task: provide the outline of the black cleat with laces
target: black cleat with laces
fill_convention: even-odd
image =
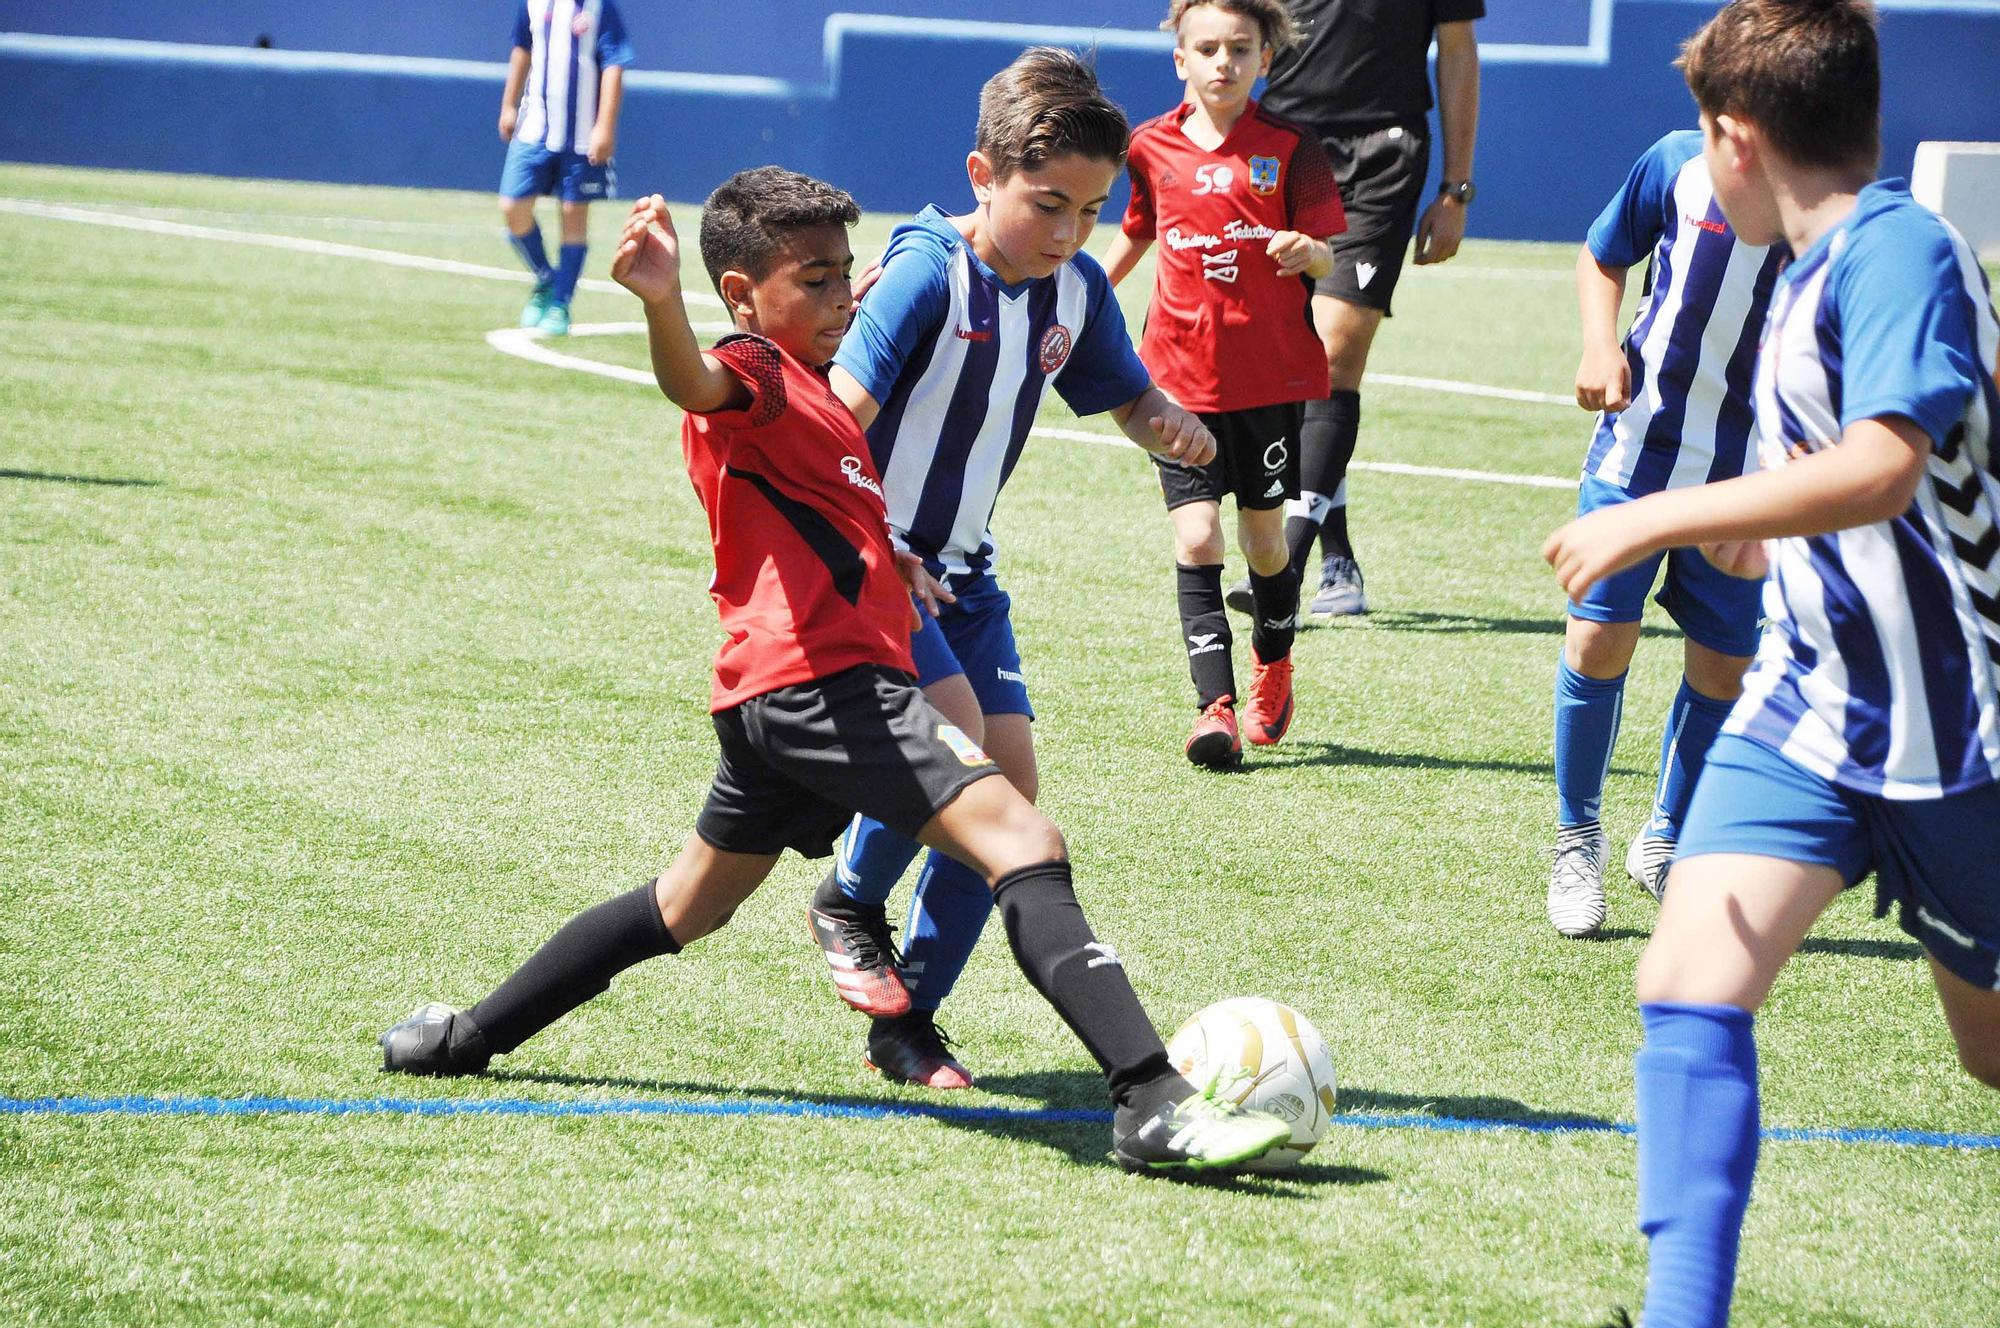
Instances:
[[[1234,1169],[1262,1157],[1291,1140],[1290,1123],[1270,1114],[1240,1107],[1235,1100],[1247,1087],[1247,1072],[1218,1073],[1205,1087],[1177,1100],[1166,1101],[1147,1114],[1121,1106],[1114,1116],[1114,1155],[1124,1169],[1138,1173]]]
[[[857,1011],[880,1018],[900,1016],[910,1011],[910,997],[899,970],[900,961],[883,907],[856,902],[840,890],[837,875],[831,872],[815,893],[807,911],[809,930],[824,954],[837,994]]]
[[[377,1038],[384,1054],[383,1070],[420,1075],[456,1076],[483,1072],[491,1058],[482,1033],[466,1014],[444,1004],[432,1003],[422,1006]]]
[[[869,1034],[865,1063],[892,1081],[908,1083],[939,1090],[956,1090],[972,1087],[973,1075],[950,1053],[954,1042],[935,1023],[933,1010],[912,1010],[898,1018],[876,1018]]]

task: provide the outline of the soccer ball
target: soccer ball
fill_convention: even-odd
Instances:
[[[1292,1123],[1292,1140],[1250,1165],[1253,1170],[1284,1170],[1295,1167],[1329,1129],[1336,1106],[1336,1081],[1330,1049],[1315,1027],[1290,1007],[1266,998],[1245,997],[1219,1001],[1190,1016],[1168,1043],[1168,1054],[1176,1069],[1199,1087],[1219,1073],[1234,1074],[1237,1082],[1226,1094],[1240,1105],[1275,1115]]]

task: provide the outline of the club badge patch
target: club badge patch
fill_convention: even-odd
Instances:
[[[1059,323],[1050,327],[1044,335],[1039,345],[1039,361],[1042,372],[1046,375],[1054,375],[1064,364],[1072,351],[1072,337],[1069,329]]]
[[[1251,186],[1255,192],[1261,195],[1269,195],[1275,192],[1278,186],[1280,170],[1279,160],[1272,156],[1253,156],[1248,159]]]
[[[945,723],[938,725],[938,738],[947,745],[964,765],[974,767],[994,764],[991,758],[961,730],[953,725]]]

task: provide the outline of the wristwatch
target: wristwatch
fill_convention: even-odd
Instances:
[[[1470,179],[1459,181],[1441,181],[1439,188],[1439,196],[1453,198],[1462,206],[1467,206],[1473,201],[1476,191],[1474,183]]]

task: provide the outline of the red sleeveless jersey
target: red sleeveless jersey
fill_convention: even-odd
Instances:
[[[710,351],[742,381],[754,398],[745,410],[685,414],[682,438],[688,472],[709,520],[716,567],[711,588],[727,637],[715,660],[711,711],[721,711],[758,695],[869,663],[911,674],[911,597],[895,569],[881,489],[864,433],[819,373],[760,336],[732,335]]]
[[[1158,241],[1155,288],[1139,353],[1157,383],[1183,405],[1199,412],[1231,411],[1324,397],[1330,389],[1325,354],[1311,323],[1307,282],[1283,275],[1265,250],[1276,232],[1291,230],[1322,240],[1347,229],[1333,169],[1311,131],[1264,111],[1252,100],[1222,143],[1212,150],[1197,147],[1181,130],[1192,103],[1141,124],[1133,133],[1128,163],[1133,193],[1121,226],[1127,237]]]

